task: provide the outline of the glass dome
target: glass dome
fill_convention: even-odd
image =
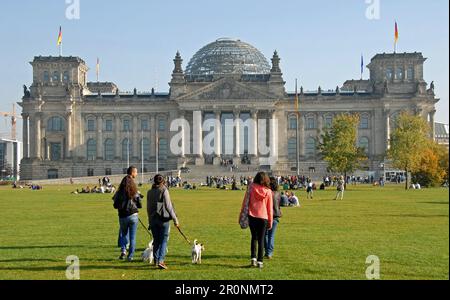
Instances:
[[[271,68],[267,60],[261,52],[251,45],[241,41],[227,38],[222,38],[201,48],[191,59],[186,68],[185,75],[198,76],[221,74],[245,74],[249,75],[262,74],[269,74]]]

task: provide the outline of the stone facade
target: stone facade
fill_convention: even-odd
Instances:
[[[249,135],[243,135],[241,126],[234,127],[233,152],[224,154],[229,140],[221,138],[219,142],[214,144],[214,154],[203,154],[201,139],[207,133],[201,129],[204,119],[213,118],[223,123],[225,118],[269,119],[276,119],[278,123],[278,156],[276,164],[269,167],[277,172],[292,172],[296,166],[296,94],[286,92],[277,52],[273,55],[270,73],[261,75],[236,73],[194,76],[183,73],[181,54],[177,53],[169,93],[140,93],[135,90],[131,93],[121,93],[114,83],[86,83],[88,67],[82,59],[74,57],[35,57],[33,63],[33,83],[20,103],[23,109],[23,133],[24,155],[21,166],[22,179],[43,179],[121,174],[129,164],[140,165],[143,153],[145,171],[154,172],[157,161],[160,170],[176,169],[181,166],[217,164],[224,158],[233,160],[234,164],[260,164],[256,143],[249,143]],[[365,147],[369,158],[364,169],[376,172],[380,171],[389,142],[390,131],[397,114],[404,110],[419,114],[434,124],[435,105],[439,100],[435,98],[433,84],[429,88],[423,77],[423,65],[426,59],[419,53],[377,54],[368,65],[370,72],[370,80],[346,81],[343,86],[327,91],[319,87],[317,91],[307,92],[302,89],[298,92],[300,110],[298,147],[301,173],[313,170],[318,174],[326,174],[326,164],[320,160],[315,149],[323,128],[329,125],[335,115],[342,113],[360,113],[359,143]],[[183,126],[181,130],[184,137],[182,152],[175,155],[170,150],[170,141],[180,130],[170,131],[172,121],[183,116],[189,123],[189,133]],[[200,116],[194,117],[194,111],[201,111]],[[219,130],[215,137],[224,135]],[[245,154],[237,149],[246,149]],[[250,131],[257,128],[246,128]]]

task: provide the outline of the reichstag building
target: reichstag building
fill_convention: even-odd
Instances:
[[[389,145],[390,131],[394,128],[396,115],[405,110],[420,115],[430,123],[430,130],[434,131],[435,104],[440,100],[435,97],[433,83],[429,84],[424,80],[423,70],[425,59],[421,53],[386,53],[374,55],[367,67],[370,71],[370,80],[349,80],[330,90],[319,87],[315,91],[298,90],[300,117],[298,123],[296,115],[296,93],[286,91],[278,53],[274,52],[270,61],[254,47],[240,40],[219,39],[199,49],[184,68],[181,53],[176,53],[168,94],[153,90],[145,93],[137,91],[122,92],[116,84],[109,82],[87,82],[88,67],[80,57],[35,57],[31,63],[33,70],[33,81],[30,87],[24,86],[24,96],[20,103],[23,109],[23,139],[24,157],[21,164],[21,178],[27,180],[122,174],[128,164],[143,166],[145,172],[154,172],[157,164],[160,170],[174,170],[181,167],[215,165],[227,160],[238,166],[268,168],[281,174],[296,173],[298,152],[301,173],[315,172],[318,177],[327,173],[327,164],[321,160],[317,150],[318,140],[324,129],[332,124],[334,116],[343,113],[359,113],[358,144],[365,149],[368,159],[362,169],[379,176],[385,162],[385,153]],[[267,166],[259,159],[266,154],[260,152],[259,141],[254,136],[261,134],[261,127],[234,126],[231,130],[226,130],[226,120],[248,120],[277,120],[278,132],[276,136],[277,150],[276,162]],[[184,133],[183,151],[175,154],[171,151],[170,141],[179,132],[170,130],[172,121],[181,118],[186,119],[189,125]],[[204,153],[202,140],[208,133],[201,124],[209,118],[221,123],[214,132],[213,153]],[[268,144],[276,139],[267,134]],[[195,117],[194,111],[202,112]]]

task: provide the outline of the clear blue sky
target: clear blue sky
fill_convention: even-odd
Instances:
[[[253,45],[269,58],[276,48],[279,53],[288,90],[294,90],[294,80],[297,76],[305,89],[316,89],[319,85],[324,89],[333,89],[348,79],[359,78],[360,56],[362,52],[367,64],[376,53],[393,51],[394,19],[398,21],[400,33],[398,52],[411,51],[421,51],[428,59],[425,66],[425,77],[428,82],[435,81],[437,95],[442,99],[438,106],[437,121],[448,123],[449,89],[449,0],[380,0],[380,20],[370,20],[366,18],[367,0],[347,0],[343,1],[321,0],[310,1],[292,0],[277,1],[261,0],[229,0],[225,1],[201,0],[143,1],[81,0],[80,20],[67,20],[65,0],[22,0],[18,1],[2,1],[0,5],[0,111],[11,110],[11,103],[20,99],[23,84],[31,85],[32,76],[30,62],[35,55],[58,55],[56,44],[59,25],[63,26],[64,38],[63,55],[81,56],[91,68],[89,79],[95,81],[95,65],[97,56],[101,59],[101,81],[114,81],[123,90],[131,90],[135,87],[142,91],[148,91],[156,85],[159,91],[167,91],[173,64],[172,60],[177,50],[181,52],[185,67],[188,61],[198,49],[220,37],[238,38]],[[3,117],[0,121],[0,132],[5,130]],[[366,69],[364,77],[369,77]]]

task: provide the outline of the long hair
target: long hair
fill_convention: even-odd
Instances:
[[[273,192],[277,192],[279,189],[279,187],[277,179],[273,177],[270,177],[270,187]]]
[[[127,176],[123,178],[121,182],[119,187],[119,191],[124,192],[128,199],[132,199],[136,196],[137,192],[137,187],[134,181],[129,174]]]
[[[255,177],[253,183],[258,184],[264,186],[268,188],[270,188],[270,179],[268,175],[264,172],[258,172]]]

